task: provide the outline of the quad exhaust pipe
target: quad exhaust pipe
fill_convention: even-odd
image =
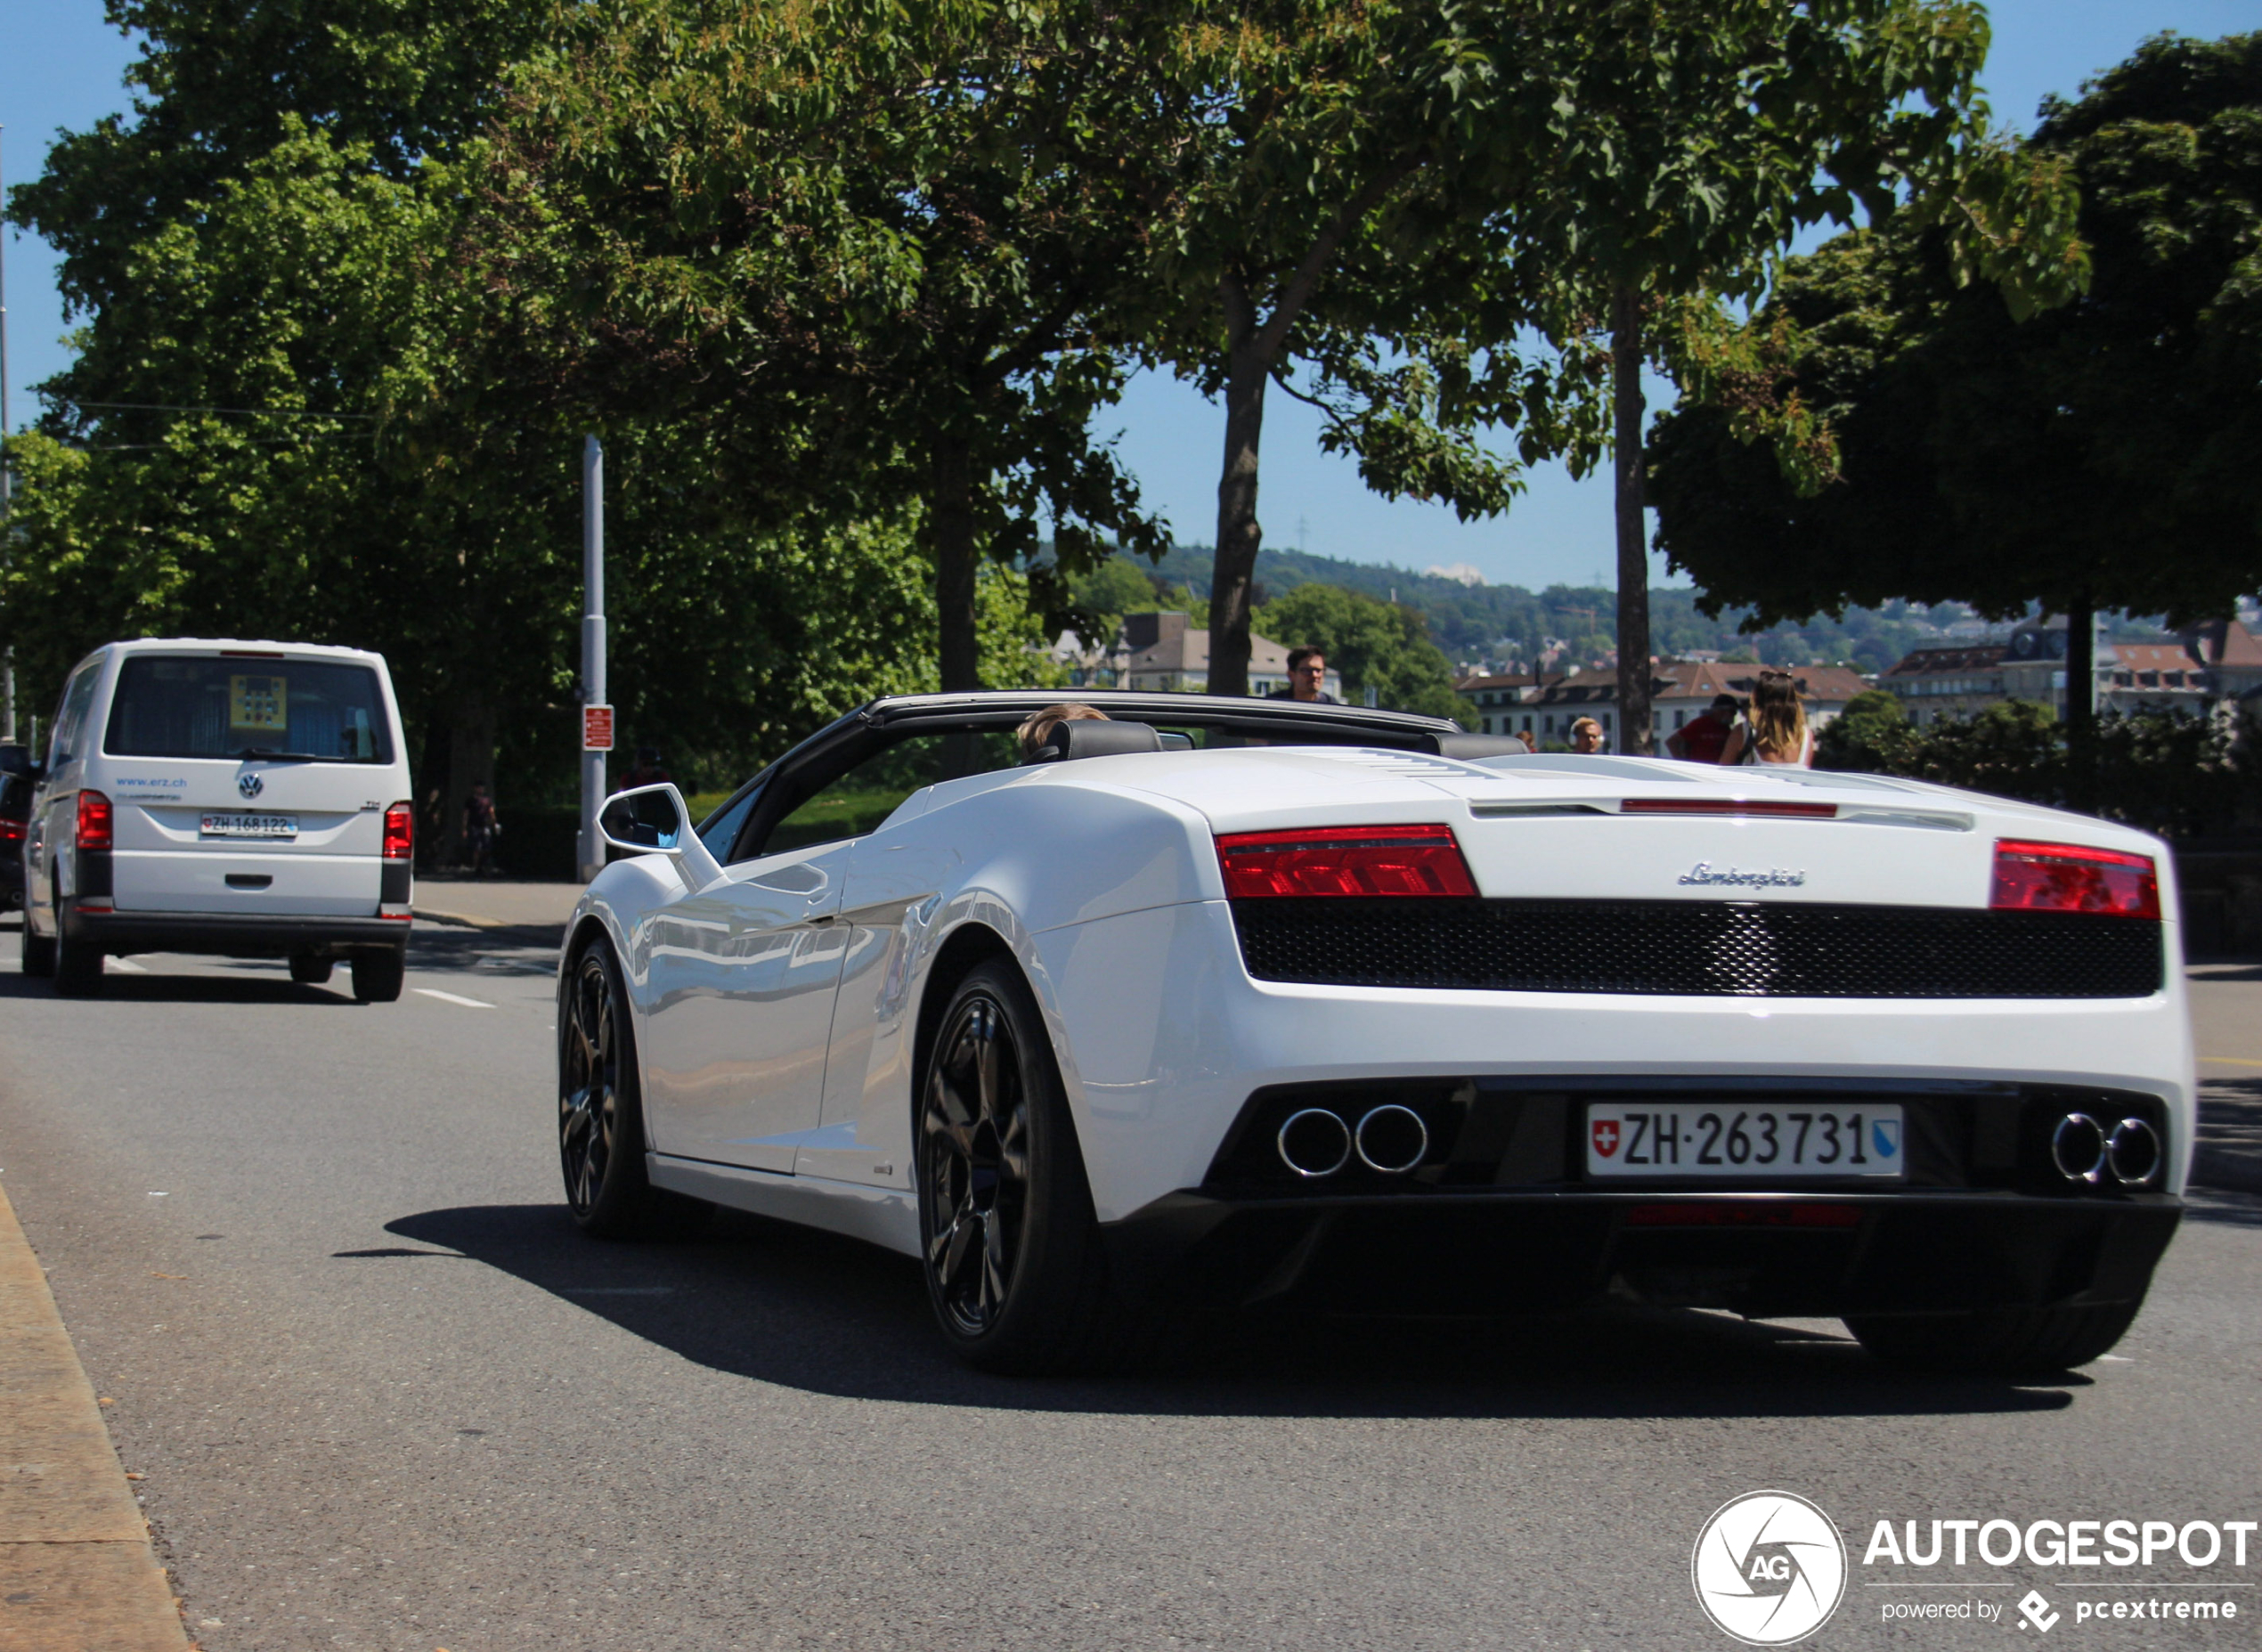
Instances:
[[[2052,1162],[2066,1181],[2096,1187],[2109,1178],[2118,1185],[2139,1189],[2154,1182],[2163,1166],[2164,1153],[2159,1134],[2145,1119],[2131,1116],[2109,1127],[2087,1113],[2073,1112],[2064,1115],[2054,1130],[2051,1143]]]
[[[1387,1103],[1367,1110],[1354,1125],[1330,1108],[1306,1108],[1285,1119],[1277,1136],[1277,1150],[1283,1163],[1301,1178],[1317,1181],[1346,1168],[1354,1155],[1369,1168],[1384,1175],[1402,1175],[1420,1165],[1430,1145],[1427,1127],[1419,1112],[1400,1103]]]

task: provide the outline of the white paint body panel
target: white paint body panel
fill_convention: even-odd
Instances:
[[[2177,1143],[2167,1186],[2184,1189],[2195,1119],[2194,1056],[2183,986],[2172,862],[2157,839],[2110,823],[1936,786],[1872,777],[1721,769],[1635,759],[1509,759],[1474,764],[1379,751],[1278,747],[1101,757],[948,783],[918,793],[870,836],[823,851],[841,879],[838,964],[824,1050],[808,1056],[806,1005],[721,996],[695,1041],[675,1044],[671,965],[653,963],[683,920],[671,910],[725,903],[784,859],[746,863],[695,898],[659,856],[614,865],[593,883],[574,922],[603,924],[627,967],[655,1143],[663,1154],[703,1160],[682,1076],[722,1063],[751,1076],[776,1047],[796,1051],[787,1119],[794,1176],[718,1177],[707,1196],[786,1216],[844,1200],[841,1214],[793,1216],[911,1250],[915,1222],[846,1214],[885,1192],[910,1208],[915,1028],[937,951],[963,924],[981,924],[1003,938],[1042,1005],[1103,1222],[1200,1182],[1227,1128],[1253,1089],[1298,1080],[1453,1074],[1719,1076],[2073,1082],[2160,1095]],[[2031,838],[2150,854],[2159,866],[2167,955],[2164,990],[2136,1000],[1858,1000],[1449,991],[1288,985],[1254,981],[1243,969],[1212,841],[1216,833],[1292,826],[1442,822],[1453,826],[1483,895],[1711,900],[1730,899],[1982,908],[1998,837]],[[1618,816],[1623,800],[1644,797],[1758,798],[1834,802],[1846,818],[1823,820]],[[1799,875],[1757,891],[1684,881],[1700,866]],[[809,1060],[822,1060],[819,1103],[807,1103]]]

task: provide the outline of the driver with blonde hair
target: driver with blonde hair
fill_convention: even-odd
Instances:
[[[1063,722],[1077,720],[1111,720],[1103,712],[1081,703],[1061,703],[1047,707],[1029,717],[1016,731],[1023,762],[1031,761],[1046,748],[1054,729]]]

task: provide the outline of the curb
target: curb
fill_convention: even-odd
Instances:
[[[484,930],[492,930],[510,927],[500,920],[483,916],[460,914],[419,905],[411,905],[411,916],[416,919]]]
[[[12,1652],[188,1652],[189,1641],[167,1576],[151,1552],[148,1531],[45,1277],[4,1192],[0,1191],[0,1648]]]

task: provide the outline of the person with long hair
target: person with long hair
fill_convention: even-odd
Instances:
[[[1723,766],[1748,761],[1769,766],[1810,767],[1814,747],[1813,736],[1792,675],[1772,670],[1761,671],[1751,699],[1745,723],[1733,730],[1720,760]]]

